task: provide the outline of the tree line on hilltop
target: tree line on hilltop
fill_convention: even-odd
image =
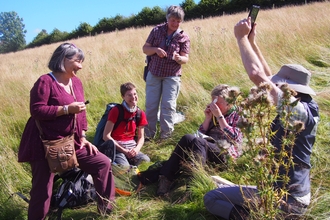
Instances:
[[[152,7],[154,8],[145,7],[137,14],[126,17],[121,15],[116,15],[115,17],[105,18],[101,19],[94,27],[85,22],[81,23],[76,29],[69,33],[70,32],[61,31],[56,28],[49,34],[44,28],[31,42],[32,43],[26,44],[25,37],[26,32],[22,17],[21,19],[16,12],[0,12],[0,53],[14,52],[47,44],[74,39],[87,36],[94,36],[101,33],[105,33],[124,29],[134,27],[136,28],[150,25],[154,25],[165,22],[166,12],[167,8],[163,9],[158,6]],[[277,8],[289,5],[299,5],[314,2],[325,1],[323,0],[266,0],[201,0],[197,5],[194,0],[185,0],[179,5],[185,10],[185,20],[188,21],[193,19],[197,19],[236,13],[248,10],[253,4],[258,5],[263,9]]]

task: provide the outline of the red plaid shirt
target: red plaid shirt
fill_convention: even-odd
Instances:
[[[154,47],[159,47],[163,49],[167,52],[167,57],[161,58],[156,54],[151,56],[151,60],[149,64],[149,70],[153,75],[161,77],[181,76],[181,64],[179,64],[174,60],[172,60],[173,52],[175,51],[178,53],[183,52],[188,54],[190,50],[190,40],[187,34],[182,31],[177,34],[171,39],[167,45],[166,41],[167,37],[167,23],[166,23],[155,26],[152,30],[147,38],[146,43],[150,44]]]
[[[212,120],[211,121],[209,127],[207,131],[204,130],[202,125],[200,125],[199,130],[201,132],[206,135],[210,136],[216,140],[226,140],[230,145],[231,146],[227,149],[229,154],[234,158],[238,158],[242,153],[242,149],[243,135],[241,131],[237,126],[238,122],[240,121],[240,117],[237,111],[234,111],[228,115],[225,115],[225,120],[227,121],[228,125],[228,126],[222,129],[220,127],[216,119]],[[214,125],[214,121],[216,122]]]

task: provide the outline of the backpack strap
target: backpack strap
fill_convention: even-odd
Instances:
[[[182,31],[179,27],[173,34],[172,38],[173,38],[180,33],[181,35],[183,33],[183,29]]]
[[[117,107],[119,111],[119,114],[117,120],[114,125],[113,130],[114,130],[119,126],[120,122],[124,120],[124,107],[120,104],[119,103],[114,107]]]
[[[141,118],[141,110],[138,106],[136,117],[135,115],[135,120],[137,127],[139,126]]]
[[[113,130],[114,130],[119,126],[120,122],[124,121],[125,120],[124,117],[124,108],[121,103],[120,105],[119,103],[114,107],[117,107],[119,111],[118,119],[117,120],[115,124],[114,125]],[[137,127],[138,127],[140,122],[141,116],[141,110],[138,106],[137,111],[137,112],[133,119],[136,123]]]

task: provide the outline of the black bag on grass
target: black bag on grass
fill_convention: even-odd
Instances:
[[[75,168],[64,173],[60,175],[56,175],[54,179],[54,186],[56,185],[55,183],[58,179],[62,179],[62,181],[56,190],[54,190],[51,201],[51,209],[57,209],[58,219],[61,219],[62,212],[64,208],[72,208],[82,206],[94,201],[97,196],[93,183],[91,176],[83,171],[77,168]]]

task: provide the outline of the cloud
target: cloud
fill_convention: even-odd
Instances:
[[[42,30],[37,28],[37,30],[36,28],[33,32],[37,34],[41,32]]]

